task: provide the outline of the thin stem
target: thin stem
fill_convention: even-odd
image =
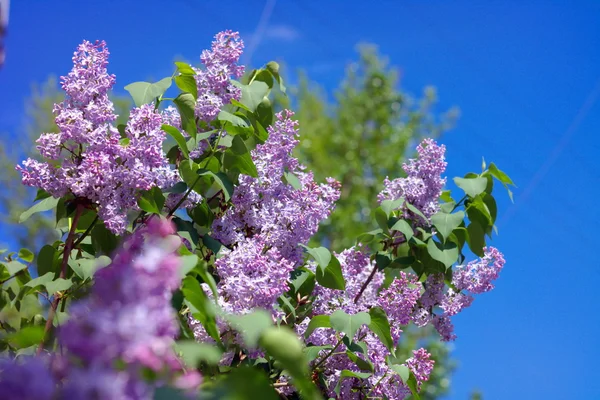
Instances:
[[[359,292],[354,299],[354,303],[357,304],[360,298],[368,285],[372,280],[374,278],[375,274],[377,271],[377,265],[375,265],[371,273],[367,279],[363,284],[360,289]]]
[[[463,195],[463,199],[462,197],[457,204],[453,207],[452,212],[456,210],[461,204],[463,201],[467,199],[467,195],[465,195],[464,197]]]
[[[167,216],[167,218],[172,216],[181,205],[187,198],[201,177],[199,174],[191,186],[182,197],[170,211]]]
[[[99,219],[98,215],[97,214],[95,218],[90,225],[82,235],[74,242],[73,247],[74,248],[76,248],[90,233]]]
[[[0,285],[1,285],[10,280],[14,278],[23,273],[28,269],[26,268],[24,269],[19,271],[3,280],[0,280]]]
[[[332,356],[336,349],[339,347],[343,340],[343,336],[342,338],[341,336],[337,343],[326,356],[324,356],[313,368],[313,369],[317,369],[320,366],[331,356]]]
[[[78,221],[84,210],[83,204],[78,204],[72,222],[71,226],[64,249],[60,274],[60,278],[64,279],[67,271],[68,260],[74,243],[74,237]],[[54,300],[53,300],[45,326],[43,338],[38,347],[37,354],[39,355],[43,350],[45,340],[49,332],[52,327],[52,323],[62,297],[55,294]]]

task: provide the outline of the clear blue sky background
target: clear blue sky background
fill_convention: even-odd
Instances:
[[[0,132],[11,132],[11,140],[19,140],[17,127],[23,122],[23,103],[33,82],[43,82],[49,73],[64,74],[69,71],[73,49],[83,39],[106,39],[112,54],[110,71],[116,74],[118,91],[130,82],[170,76],[175,56],[197,61],[201,50],[208,47],[213,33],[226,28],[240,31],[253,49],[252,62],[257,65],[272,59],[285,60],[290,69],[302,68],[331,92],[340,83],[346,62],[355,58],[355,45],[362,41],[374,42],[403,71],[403,86],[414,94],[430,83],[438,87],[442,108],[458,105],[463,113],[456,129],[441,140],[448,146],[449,177],[479,168],[482,155],[508,172],[518,185],[513,206],[501,192],[500,234],[493,243],[506,254],[507,264],[494,292],[480,296],[472,307],[456,318],[458,338],[453,347],[461,366],[452,379],[452,399],[465,399],[472,388],[482,389],[486,399],[600,399],[600,378],[598,371],[600,324],[595,310],[600,264],[594,237],[600,221],[597,201],[600,196],[600,163],[596,162],[600,146],[600,0],[432,1],[323,1],[279,0],[263,28],[256,30],[267,2],[182,0],[162,1],[12,1],[6,63],[0,74]]]

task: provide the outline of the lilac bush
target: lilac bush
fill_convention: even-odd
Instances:
[[[130,399],[171,398],[269,398],[402,399],[417,395],[436,365],[426,347],[402,355],[399,345],[408,326],[434,326],[443,342],[456,339],[451,318],[472,304],[474,296],[492,290],[505,261],[501,252],[486,244],[495,227],[496,203],[492,194],[495,180],[506,187],[513,182],[493,164],[453,180],[465,195],[457,202],[447,189],[445,146],[427,138],[416,146],[417,156],[403,165],[406,176],[385,178],[373,212],[375,229],[358,237],[354,246],[333,253],[325,247],[309,247],[311,239],[334,209],[342,187],[334,177],[319,183],[293,154],[303,134],[290,109],[274,114],[269,98],[272,90],[286,91],[276,62],[244,75],[244,66],[238,63],[244,47],[238,33],[227,31],[217,34],[210,50],[202,51],[200,68],[178,62],[173,76],[154,83],[138,82],[126,86],[135,103],[126,125],[114,126],[116,116],[108,96],[116,78],[107,72],[108,52],[105,42],[83,42],[74,54],[72,71],[62,79],[66,99],[54,108],[59,134],[41,134],[37,144],[41,161],[30,158],[17,167],[26,185],[38,188],[37,203],[22,216],[54,208],[64,238],[39,250],[35,279],[26,267],[35,255],[26,249],[8,254],[0,270],[1,294],[7,310],[18,316],[1,323],[0,398]],[[51,304],[46,312],[25,305],[42,302]],[[179,91],[175,97],[166,97],[173,82]],[[252,380],[253,391],[244,390],[243,382]]]

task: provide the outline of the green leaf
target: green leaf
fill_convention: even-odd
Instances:
[[[179,89],[180,89],[184,92],[190,93],[193,97],[195,101],[198,96],[197,83],[195,78],[191,75],[179,75],[174,78],[175,82]]]
[[[428,223],[429,221],[427,217],[417,208],[408,202],[405,202],[405,204],[408,210],[409,210],[416,215],[420,217],[423,221]]]
[[[445,202],[452,202],[454,201],[451,195],[451,191],[449,190],[444,190],[440,196],[440,199]]]
[[[153,400],[187,400],[190,398],[184,392],[173,387],[163,386],[164,387],[159,387],[154,390],[153,396]]]
[[[119,242],[119,238],[111,232],[105,227],[104,223],[99,223],[95,225],[92,231],[92,243],[95,249],[105,254],[112,254],[116,248]]]
[[[331,314],[330,319],[331,327],[339,332],[343,332],[348,338],[353,339],[355,335],[359,328],[363,325],[369,325],[371,322],[371,317],[368,313],[364,312],[360,312],[356,314],[351,315],[345,313],[342,309],[337,310]]]
[[[202,237],[202,241],[204,245],[208,248],[216,255],[220,250],[222,246],[221,243],[207,234],[206,234]]]
[[[160,214],[164,206],[165,198],[162,192],[159,188],[155,186],[152,189],[142,192],[142,194],[138,200],[138,206],[144,211],[154,214]]]
[[[71,259],[69,261],[69,265],[74,272],[83,280],[89,279],[93,276],[96,271],[107,266],[111,264],[111,259],[106,256],[101,256],[96,259],[79,259],[75,260]]]
[[[279,396],[272,386],[266,374],[257,368],[241,367],[232,369],[228,374],[213,387],[207,386],[207,389],[200,394],[199,398],[206,400],[248,400],[252,399],[269,400],[278,400]],[[171,399],[166,397],[164,400]]]
[[[341,268],[341,266],[337,258],[333,257],[330,263],[327,268],[323,269],[321,268],[317,268],[316,273],[316,279],[318,283],[322,286],[332,289],[345,290],[345,282]]]
[[[387,316],[385,312],[382,308],[378,307],[372,307],[369,311],[369,313],[371,320],[369,327],[373,333],[375,333],[380,340],[388,349],[388,350],[392,351],[394,344],[391,335],[391,331],[389,322]]]
[[[374,210],[374,216],[377,223],[382,230],[386,233],[389,231],[388,222],[388,216],[386,212],[380,207],[379,207]]]
[[[230,123],[234,126],[237,126],[245,128],[249,128],[250,124],[244,119],[234,113],[234,112],[230,111],[231,109],[227,107],[223,107],[216,118],[220,121]]]
[[[446,239],[447,239],[454,229],[458,227],[464,219],[465,215],[466,214],[462,211],[455,212],[457,213],[450,214],[439,212],[432,216],[431,221],[434,226],[439,233]]]
[[[247,107],[253,112],[254,112],[262,101],[265,96],[269,93],[269,86],[265,82],[259,81],[255,81],[248,85],[241,85],[242,95],[240,101],[243,104]]]
[[[32,262],[34,258],[34,254],[29,250],[25,248],[21,248],[18,254],[18,257],[27,262]]]
[[[53,267],[56,259],[57,251],[54,247],[49,245],[44,245],[40,250],[38,254],[37,261],[37,270],[39,277],[49,272],[54,271]]]
[[[409,368],[405,365],[401,364],[392,364],[388,365],[391,370],[398,374],[401,379],[403,383],[407,383],[410,376],[410,372]]]
[[[286,88],[284,85],[283,80],[280,75],[279,72],[279,65],[276,61],[271,61],[266,64],[266,68],[273,76],[277,81],[279,84],[280,91],[285,94],[286,92]]]
[[[407,386],[408,386],[412,394],[413,398],[413,400],[420,400],[418,385],[415,376],[411,373],[409,378],[407,382]]]
[[[499,169],[497,167],[494,163],[490,163],[488,171],[492,174],[493,178],[494,177],[499,180],[499,181],[505,185],[510,185],[515,186],[515,185],[509,176],[505,173]]]
[[[171,85],[172,79],[169,77],[154,83],[142,82],[135,82],[124,87],[130,94],[133,99],[136,106],[139,107],[142,105],[152,102],[156,98],[163,95]]]
[[[429,254],[433,259],[441,262],[447,267],[449,267],[457,261],[459,253],[457,245],[454,243],[449,241],[443,244],[437,242],[431,238],[427,243],[427,250]]]
[[[225,166],[229,170],[236,170],[241,173],[253,177],[258,177],[258,172],[256,167],[249,152],[242,154],[236,154],[230,149],[225,152],[223,161]],[[233,138],[239,138],[241,139],[238,135]]]
[[[208,266],[206,262],[202,260],[200,260],[195,271],[196,271],[202,280],[207,284],[208,284],[214,297],[216,298],[218,297],[216,284],[215,280],[208,270]]]
[[[310,248],[301,244],[316,261],[318,265],[316,271],[316,279],[319,284],[327,288],[343,290],[345,289],[345,281],[342,273],[341,266],[337,258],[332,256],[329,250],[323,247]]]
[[[390,229],[393,231],[398,231],[402,233],[403,233],[406,238],[407,241],[411,239],[413,237],[414,233],[412,228],[408,222],[402,219],[396,221],[392,227]]]
[[[332,256],[329,250],[324,247],[312,248],[302,245],[300,246],[304,247],[307,251],[307,253],[311,255],[315,260],[320,267],[324,269],[328,266],[331,260]]]
[[[196,75],[196,73],[192,67],[188,64],[183,62],[175,62],[175,64],[179,73],[183,75]]]
[[[316,277],[314,273],[306,268],[304,267],[292,271],[290,278],[290,283],[293,288],[294,295],[299,294],[302,296],[310,295],[313,291],[315,285]]]
[[[377,229],[361,234],[357,237],[357,243],[365,243],[365,244],[369,243],[374,240],[376,236],[382,233],[384,231],[381,229]]]
[[[256,347],[261,336],[268,328],[273,326],[273,322],[270,314],[263,310],[256,310],[249,314],[241,315],[224,315],[224,317],[234,329],[241,333],[244,339],[244,344],[250,348],[254,348]]]
[[[216,346],[205,343],[197,342],[193,340],[180,340],[175,343],[174,347],[176,352],[180,353],[185,364],[189,367],[194,369],[198,367],[201,362],[205,362],[211,365],[215,365],[219,363],[223,352]]]
[[[39,344],[43,340],[44,336],[44,326],[26,326],[16,332],[9,334],[6,339],[10,345],[16,348],[24,348]]]
[[[477,221],[471,221],[467,227],[467,231],[468,233],[467,238],[467,242],[471,251],[479,257],[483,257],[484,253],[483,249],[486,245],[485,240],[485,231]]]
[[[406,200],[403,198],[398,198],[400,199],[392,200],[384,200],[381,204],[380,206],[382,210],[386,213],[386,217],[388,217],[391,213],[393,211],[400,208]]]
[[[233,193],[234,189],[233,185],[229,178],[224,173],[220,172],[216,174],[210,170],[200,169],[196,173],[201,176],[207,175],[213,177],[216,183],[220,186],[223,191],[224,195],[226,201],[229,201]]]
[[[183,278],[192,270],[196,267],[199,261],[198,255],[194,254],[188,254],[190,255],[186,255],[180,256],[181,261],[180,274],[181,278]]]
[[[189,157],[189,149],[188,151],[186,140],[182,133],[175,127],[169,125],[163,124],[161,127],[161,129],[175,139],[180,149],[186,158]]]
[[[51,282],[54,278],[54,274],[53,272],[49,272],[45,274],[34,279],[33,279],[25,284],[26,287],[35,288],[39,286],[44,286],[49,282]]]
[[[69,280],[61,278],[57,278],[56,280],[50,281],[46,283],[45,284],[46,289],[49,294],[60,292],[69,289],[73,284],[72,280],[69,279]]]
[[[181,117],[182,128],[189,134],[194,138],[196,138],[197,132],[197,128],[195,120],[195,107],[196,101],[193,95],[189,93],[180,93],[173,101],[177,108]]]
[[[372,363],[366,360],[361,358],[350,350],[347,350],[346,353],[347,357],[353,362],[354,362],[359,369],[363,371],[367,371],[372,372],[374,371],[374,367]]]
[[[270,101],[266,96],[259,104],[257,108],[255,113],[258,121],[263,127],[267,127],[272,125],[274,118],[273,109]]]
[[[220,343],[220,335],[216,323],[215,310],[211,300],[209,299],[197,280],[190,276],[188,276],[183,280],[182,291],[185,299],[193,309],[191,309],[193,317],[200,321],[208,334],[218,343]]]
[[[317,315],[312,317],[306,330],[303,337],[307,338],[311,335],[314,330],[318,328],[330,328],[331,326],[330,319],[330,315]]]
[[[305,348],[304,352],[308,362],[311,362],[318,357],[319,353],[324,350],[330,350],[334,347],[331,345],[326,345],[322,346],[309,346]]]
[[[487,184],[487,179],[482,177],[470,178],[465,178],[455,177],[454,181],[458,187],[459,187],[468,195],[473,198],[485,191]]]
[[[27,210],[20,215],[19,219],[19,223],[22,223],[32,216],[33,214],[50,210],[57,206],[60,199],[51,197],[44,199],[38,203],[37,203]]]
[[[302,189],[302,185],[300,181],[294,173],[285,171],[287,172],[284,172],[283,177],[284,182],[290,185],[295,189],[298,190]]]
[[[350,377],[352,378],[365,379],[371,376],[372,374],[373,373],[363,372],[359,372],[347,370],[343,370],[341,373],[341,377],[344,378]]]
[[[273,327],[266,330],[260,338],[261,347],[272,357],[279,362],[292,378],[293,383],[299,390],[302,398],[311,399],[319,398],[318,392],[308,375],[309,370],[308,363],[304,353],[303,345],[293,331],[286,327]]]
[[[6,267],[6,268],[9,274],[12,275],[16,274],[18,272],[27,268],[27,265],[24,264],[18,261],[12,260],[14,261],[7,262],[2,264]]]

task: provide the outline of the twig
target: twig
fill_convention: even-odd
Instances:
[[[372,280],[373,279],[378,268],[375,264],[371,273],[367,279],[363,284],[360,289],[359,292],[354,299],[354,303],[357,304],[360,298],[368,285]]]
[[[342,343],[343,339],[343,337],[341,337],[338,341],[336,345],[332,348],[330,352],[319,361],[313,368],[315,370],[325,362],[335,351],[340,345]]]
[[[60,274],[60,278],[65,279],[69,257],[74,244],[74,237],[78,221],[84,210],[83,204],[78,204],[72,222],[71,226],[64,249]],[[38,347],[37,354],[39,355],[43,350],[44,344],[47,336],[52,327],[52,323],[62,297],[57,295],[56,294],[49,310],[48,318],[45,325],[43,338]]]

